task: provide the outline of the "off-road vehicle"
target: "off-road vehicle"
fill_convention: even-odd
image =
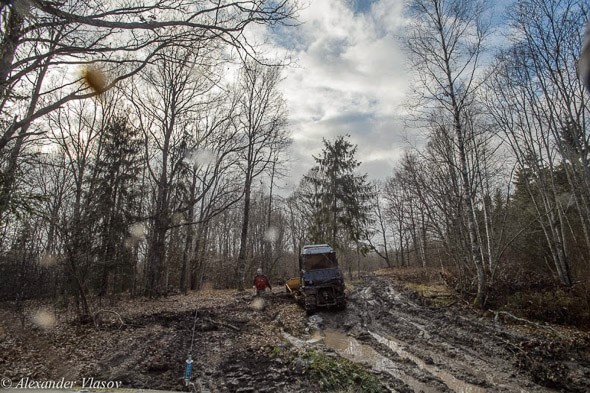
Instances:
[[[303,306],[308,313],[313,313],[316,309],[324,307],[326,308],[331,307],[343,310],[346,306],[345,287],[343,274],[339,268],[335,251],[328,244],[304,245],[299,258],[300,277],[291,279],[287,281],[286,288],[287,292],[293,295],[298,302]]]

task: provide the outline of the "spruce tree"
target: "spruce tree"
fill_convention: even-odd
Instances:
[[[96,188],[93,192],[94,207],[92,220],[99,226],[100,240],[97,245],[95,252],[98,262],[96,268],[100,269],[96,283],[102,295],[108,290],[109,276],[115,273],[129,277],[132,273],[133,255],[132,250],[128,247],[129,229],[134,221],[134,217],[137,213],[140,194],[138,187],[138,179],[140,171],[141,149],[141,140],[137,130],[130,126],[124,117],[115,117],[105,128],[102,138],[102,147],[96,162]]]
[[[369,201],[372,194],[371,188],[367,181],[367,175],[358,175],[354,172],[361,164],[355,157],[357,146],[348,141],[349,135],[339,136],[332,142],[323,139],[324,147],[320,156],[314,158],[317,164],[303,180],[311,186],[307,189],[312,192],[304,197],[311,206],[310,226],[308,235],[311,242],[316,243],[328,243],[337,248],[347,248],[353,245],[358,247],[369,220]]]

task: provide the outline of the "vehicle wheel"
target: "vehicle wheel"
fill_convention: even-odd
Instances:
[[[307,314],[309,315],[313,314],[316,310],[316,301],[315,296],[308,296],[305,298],[305,302],[304,307]]]

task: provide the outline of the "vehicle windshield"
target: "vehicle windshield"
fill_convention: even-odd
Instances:
[[[306,270],[313,270],[331,268],[337,267],[338,265],[335,253],[321,253],[323,254],[305,255],[304,260],[303,268]]]

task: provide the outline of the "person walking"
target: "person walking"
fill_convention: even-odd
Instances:
[[[272,287],[269,280],[263,273],[262,269],[258,267],[256,276],[254,277],[253,284],[256,291],[256,295],[259,296],[263,294],[266,290],[268,287],[272,292]]]

